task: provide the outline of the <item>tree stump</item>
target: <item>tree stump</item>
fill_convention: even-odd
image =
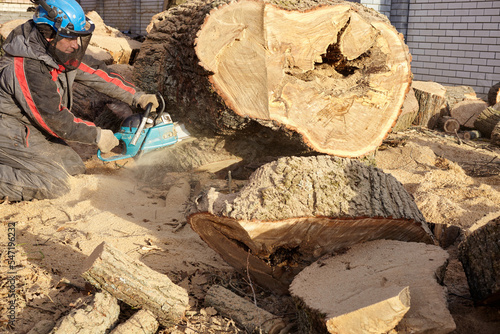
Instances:
[[[358,161],[327,156],[281,158],[262,166],[253,173],[248,184],[237,193],[223,194],[211,189],[199,199],[198,213],[189,216],[188,221],[192,227],[210,247],[217,251],[227,262],[241,272],[249,272],[257,283],[264,287],[284,293],[295,274],[320,257],[359,242],[378,239],[390,239],[434,243],[434,239],[424,218],[411,197],[400,183],[393,176],[373,167],[366,166]]]
[[[167,326],[180,320],[188,306],[188,295],[186,290],[176,285],[166,276],[151,269],[139,261],[134,260],[125,254],[103,242],[91,254],[84,265],[83,278],[96,287],[106,291],[118,299],[135,308],[142,308],[151,311],[162,325]]]
[[[471,296],[478,302],[484,304],[497,303],[500,299],[500,249],[499,245],[500,235],[500,217],[497,217],[474,231],[463,241],[459,244],[459,259],[463,266],[467,279]]]
[[[495,127],[500,121],[500,111],[499,111],[492,107],[488,107],[483,110],[474,121],[474,128],[478,129],[485,137],[490,137]]]
[[[343,253],[316,261],[297,275],[290,286],[290,291],[299,311],[299,321],[300,333],[339,333],[346,334],[369,333],[394,333],[393,329],[398,333],[431,333],[442,334],[452,332],[456,327],[452,317],[447,308],[446,290],[440,284],[443,278],[448,259],[448,253],[438,246],[420,243],[389,240],[377,240],[351,246]]]
[[[402,111],[398,118],[398,119],[392,130],[395,133],[410,128],[416,116],[419,109],[418,101],[417,100],[413,89],[410,89],[406,97],[402,107]]]
[[[347,157],[356,157],[368,154],[378,147],[396,121],[411,83],[410,55],[402,37],[384,16],[357,3],[335,0],[295,0],[286,2],[266,0],[217,1],[211,2],[195,0],[172,8],[153,18],[150,31],[134,66],[135,82],[146,91],[161,91],[168,101],[173,118],[186,124],[191,133],[235,134],[253,122],[288,134],[289,140],[302,142],[318,152]]]
[[[458,120],[461,125],[467,128],[474,128],[474,122],[482,112],[482,111],[488,107],[487,103],[481,100],[465,100],[458,103],[452,108],[450,112],[450,116]]]
[[[444,105],[446,100],[445,96],[446,90],[443,85],[433,82],[413,81],[412,86],[415,92],[416,99],[418,100],[419,108],[413,124],[419,126],[426,127],[433,130],[437,125],[441,110]]]

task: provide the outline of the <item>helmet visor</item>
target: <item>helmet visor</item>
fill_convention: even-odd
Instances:
[[[57,34],[53,40],[49,42],[48,51],[58,64],[64,67],[65,71],[73,70],[79,67],[90,41],[91,34],[83,35],[76,37],[67,37]]]
[[[94,24],[90,19],[86,17],[85,28],[81,31],[74,30],[73,24],[69,23],[66,27],[57,27],[60,25],[56,23],[56,29],[58,30],[58,34],[63,37],[69,38],[80,37],[88,36],[92,34],[95,28]]]

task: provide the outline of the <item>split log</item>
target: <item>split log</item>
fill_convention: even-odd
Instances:
[[[458,120],[449,116],[444,116],[439,119],[438,123],[438,127],[444,131],[444,132],[449,134],[453,134],[457,133],[460,129],[460,124]]]
[[[490,106],[492,106],[498,103],[500,103],[500,82],[498,82],[489,89],[488,94],[488,102]]]
[[[474,231],[463,241],[459,244],[459,259],[463,266],[467,279],[471,296],[478,302],[484,304],[497,303],[500,299],[500,249],[498,240],[500,240],[500,217],[497,217]]]
[[[433,237],[424,218],[412,198],[395,178],[379,169],[365,165],[358,161],[327,156],[310,157],[288,157],[263,165],[252,174],[247,185],[237,193],[224,195],[212,189],[199,199],[198,213],[189,216],[188,220],[192,227],[210,247],[217,251],[228,263],[244,274],[248,270],[257,284],[286,294],[289,283],[298,272],[321,256],[363,241],[385,239],[434,243]]]
[[[411,83],[410,56],[402,36],[383,15],[360,4],[347,1],[331,0],[297,0],[282,2],[266,0],[215,1],[194,0],[172,8],[152,18],[151,31],[143,44],[134,68],[136,84],[146,91],[161,91],[168,101],[173,118],[186,124],[191,133],[234,134],[256,122],[261,125],[288,134],[288,141],[299,141],[318,152],[347,157],[367,155],[378,147],[396,121]]]
[[[461,125],[468,128],[474,128],[474,123],[477,118],[481,113],[482,111],[488,107],[487,103],[481,100],[466,100],[456,104],[450,111],[450,116],[458,120]]]
[[[138,311],[133,315],[125,322],[117,326],[110,334],[155,334],[159,328],[159,324],[154,314],[147,310],[142,309]]]
[[[492,107],[488,107],[483,110],[474,121],[474,128],[478,129],[484,136],[488,138],[491,137],[492,132],[495,127],[500,121],[500,111]]]
[[[392,130],[394,133],[408,129],[412,125],[415,118],[419,109],[418,101],[417,100],[413,89],[411,88],[406,97],[402,107],[402,111],[398,118],[396,123]]]
[[[500,146],[500,122],[498,122],[493,130],[491,134],[491,143],[495,145]]]
[[[399,333],[431,333],[442,334],[452,332],[456,327],[452,317],[447,308],[446,290],[439,283],[443,278],[448,259],[448,253],[438,246],[419,243],[388,240],[378,240],[355,245],[343,253],[327,258],[320,259],[297,275],[290,286],[290,292],[299,310],[300,333],[387,333],[394,329]]]
[[[70,333],[79,334],[103,334],[117,322],[120,311],[120,308],[116,298],[105,292],[100,292],[95,294],[93,303],[89,304],[85,304],[81,307],[73,310],[66,316],[59,321],[50,333],[53,334],[66,334]]]
[[[151,311],[162,325],[168,326],[177,321],[182,317],[188,306],[188,295],[186,290],[176,285],[166,276],[151,269],[139,261],[133,259],[107,244],[103,241],[93,252],[85,262],[82,277],[95,287],[106,291],[118,299],[135,308],[141,308]]]
[[[446,90],[441,84],[434,82],[412,81],[412,87],[415,91],[415,95],[419,105],[419,109],[413,124],[419,126],[426,127],[433,130],[437,125],[440,117],[441,110],[445,104],[446,100],[445,96]]]
[[[205,299],[205,305],[214,307],[222,316],[232,319],[245,328],[248,333],[278,334],[285,326],[284,320],[258,307],[253,303],[218,285],[213,285],[207,292]]]

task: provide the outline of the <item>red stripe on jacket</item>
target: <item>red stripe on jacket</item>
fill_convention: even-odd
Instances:
[[[94,69],[83,63],[81,63],[78,68],[83,71],[88,73],[97,75],[101,78],[107,82],[108,82],[112,83],[126,91],[132,94],[135,94],[136,90],[132,87],[130,87],[124,84],[124,82],[117,78],[110,77],[105,71],[98,69]]]
[[[52,135],[56,137],[61,138],[53,132],[45,122],[42,117],[34,102],[27,82],[26,77],[24,70],[24,58],[20,57],[15,57],[14,61],[15,67],[14,65],[16,76],[20,84],[22,92],[24,96],[32,114],[35,118],[38,123],[48,132]]]

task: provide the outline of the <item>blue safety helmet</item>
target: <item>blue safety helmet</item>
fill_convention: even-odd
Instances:
[[[91,20],[86,17],[83,10],[79,4],[74,0],[34,0],[33,2],[39,5],[33,17],[34,24],[47,24],[53,28],[60,36],[67,38],[81,37],[92,34],[95,26]]]

